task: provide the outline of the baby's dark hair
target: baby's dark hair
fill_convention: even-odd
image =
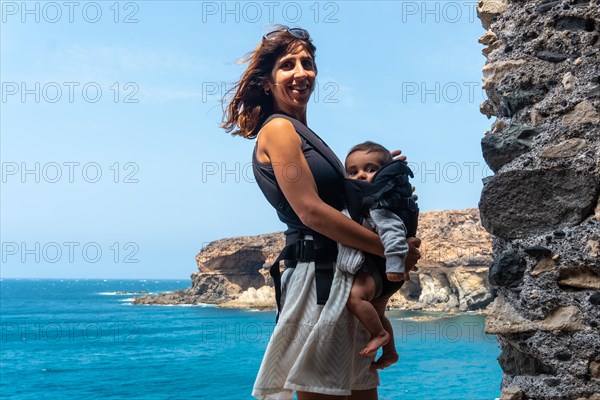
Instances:
[[[363,151],[367,153],[371,153],[373,152],[377,153],[380,157],[381,165],[385,164],[393,160],[389,150],[388,150],[383,146],[377,143],[370,141],[366,141],[356,145],[351,148],[347,154],[346,158],[351,154],[358,151]]]

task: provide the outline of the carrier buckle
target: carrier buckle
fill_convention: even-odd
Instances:
[[[313,240],[299,239],[296,242],[296,259],[299,261],[310,261],[315,260],[315,253],[314,244]]]

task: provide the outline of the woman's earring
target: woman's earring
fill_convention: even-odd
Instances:
[[[267,90],[265,87],[264,91],[265,95],[269,96],[270,94],[270,90]]]

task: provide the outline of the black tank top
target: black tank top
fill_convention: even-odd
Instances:
[[[254,176],[259,187],[271,205],[276,209],[279,219],[287,225],[286,235],[297,232],[305,234],[315,234],[312,230],[303,224],[286,199],[277,182],[271,164],[261,163],[256,158],[257,144],[254,149],[252,159]],[[339,210],[343,209],[344,205],[342,172],[335,170],[333,166],[300,135],[303,154],[308,164],[316,184],[319,197],[327,204]],[[263,126],[272,119],[279,117],[291,120],[289,116],[275,113],[264,122]],[[288,170],[290,178],[294,177],[297,172],[290,163]],[[336,157],[341,169],[342,163]]]

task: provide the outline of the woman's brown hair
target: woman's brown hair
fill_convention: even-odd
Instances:
[[[263,123],[272,112],[274,108],[272,95],[266,95],[263,84],[269,80],[276,62],[280,57],[290,53],[299,45],[304,47],[314,60],[316,48],[308,37],[304,39],[295,36],[289,32],[289,27],[282,25],[277,25],[275,30],[268,35],[268,39],[263,38],[260,44],[250,53],[238,62],[241,63],[248,62],[248,66],[240,79],[231,90],[224,95],[223,104],[227,103],[225,97],[233,92],[231,99],[225,109],[221,127],[229,133],[251,139],[255,138]]]

